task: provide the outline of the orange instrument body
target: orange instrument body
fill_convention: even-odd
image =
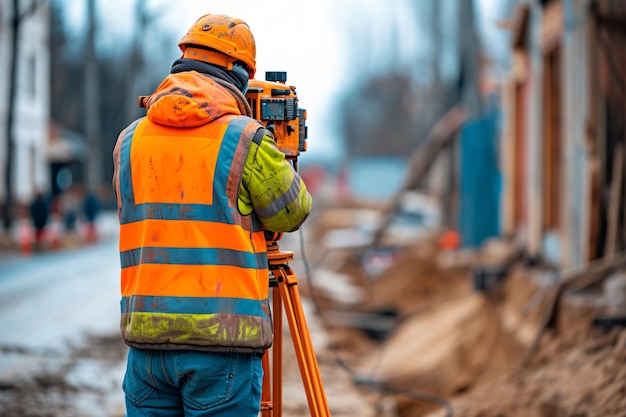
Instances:
[[[250,80],[246,94],[246,98],[252,110],[252,117],[261,122],[266,128],[272,132],[279,148],[289,159],[295,160],[301,152],[306,151],[307,128],[306,123],[306,110],[298,107],[298,98],[295,87],[286,85],[286,72],[266,72],[266,81],[254,79]]]

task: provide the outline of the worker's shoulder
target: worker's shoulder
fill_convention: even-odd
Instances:
[[[276,146],[276,141],[273,132],[267,128],[262,122],[250,116],[244,115],[236,115],[230,121],[230,123],[238,123],[246,130],[247,130],[252,137],[252,143],[261,146],[263,142]]]
[[[252,117],[247,115],[235,114],[227,115],[228,118],[229,116],[229,122],[230,124],[234,123],[238,123],[244,126],[246,126],[250,124],[252,124],[259,127],[260,128],[265,126],[258,120]]]

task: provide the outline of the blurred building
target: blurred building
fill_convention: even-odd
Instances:
[[[46,159],[49,166],[51,194],[54,197],[61,193],[78,184],[84,184],[85,163],[87,156],[87,148],[86,141],[83,135],[65,128],[52,120],[49,125],[49,135],[46,150]]]
[[[541,1],[520,1],[511,22],[513,62],[504,87],[504,130],[501,165],[504,171],[502,225],[504,234],[515,239],[530,257],[541,259],[560,267],[573,267],[626,250],[626,76],[626,2],[618,0],[545,0]]]
[[[50,175],[46,155],[50,109],[49,28],[49,7],[47,2],[35,0],[18,0],[19,8],[17,14],[13,7],[14,0],[0,0],[0,89],[0,201],[6,201],[7,162],[8,140],[7,128],[10,99],[12,48],[14,32],[17,27],[17,72],[16,70],[13,128],[13,146],[11,158],[12,168],[9,174],[11,191],[11,199],[14,204],[28,203],[37,191],[48,192],[50,187]]]

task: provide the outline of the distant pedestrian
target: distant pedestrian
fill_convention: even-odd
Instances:
[[[42,245],[49,214],[49,207],[47,202],[46,202],[42,193],[39,191],[30,206],[30,214],[32,223],[35,230],[35,250],[40,250]]]
[[[77,227],[77,221],[81,206],[81,197],[80,192],[75,186],[61,193],[60,199],[60,203],[63,222],[65,239],[66,243],[72,246],[77,245],[79,237]]]
[[[90,242],[97,240],[97,232],[95,222],[100,210],[100,202],[96,195],[92,193],[88,193],[84,200],[83,207],[83,211],[87,223],[87,227],[86,240]]]

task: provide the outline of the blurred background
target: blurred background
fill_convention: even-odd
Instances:
[[[304,290],[313,303],[311,320],[321,320],[316,339],[323,356],[334,345],[355,357],[355,368],[377,365],[381,378],[456,400],[510,374],[540,381],[542,374],[514,374],[543,357],[546,331],[553,336],[550,354],[584,346],[592,330],[602,327],[605,348],[619,350],[626,337],[614,329],[624,325],[626,226],[626,3],[620,0],[361,0],[299,2],[284,0],[177,0],[0,0],[0,350],[0,402],[7,416],[34,415],[51,397],[26,400],[29,386],[42,393],[51,387],[90,396],[77,414],[69,408],[52,415],[124,415],[118,403],[124,353],[117,336],[118,296],[117,214],[112,188],[112,151],[120,131],[146,111],[137,106],[137,96],[150,94],[167,74],[173,61],[181,55],[176,43],[196,19],[206,13],[223,13],[245,19],[257,43],[257,79],[269,71],[287,71],[287,83],[296,87],[300,107],[307,109],[307,151],[300,155],[298,168],[314,198],[314,212],[301,235],[285,236],[285,244],[297,249],[295,268],[318,288]],[[518,406],[530,415],[623,415],[626,403],[609,401],[610,393],[591,400],[573,386],[564,393],[545,390],[545,401],[529,404],[537,392],[517,396],[504,387],[500,401],[455,402],[462,415],[497,416]],[[360,393],[346,394],[343,384],[330,402],[337,416],[359,408],[361,415],[416,416],[434,409],[397,398],[390,404]],[[50,365],[50,358],[68,357],[70,351],[86,360],[69,373]],[[600,375],[624,359],[618,353],[582,375]],[[445,311],[460,309],[455,318],[435,315],[434,301]],[[600,378],[592,389],[625,390]],[[373,354],[384,348],[397,351],[386,363]],[[404,334],[396,329],[409,318],[419,320]],[[567,377],[558,364],[551,380]],[[426,305],[436,317],[424,320]],[[442,303],[463,295],[453,306]]]
[[[370,197],[388,196],[398,186],[408,155],[421,143],[437,119],[460,100],[470,100],[476,118],[496,109],[490,107],[488,85],[504,75],[510,62],[509,33],[496,25],[498,20],[509,16],[515,1],[482,0],[474,2],[442,1],[399,1],[389,5],[374,1],[319,2],[314,5],[275,0],[261,6],[252,1],[224,2],[125,1],[114,4],[84,1],[2,1],[2,80],[0,84],[2,117],[2,161],[0,197],[5,231],[25,216],[26,208],[40,192],[60,211],[65,194],[94,195],[105,208],[111,205],[112,150],[120,130],[142,114],[135,98],[152,93],[180,53],[176,44],[189,25],[206,11],[242,16],[253,29],[257,43],[258,78],[263,78],[266,71],[287,71],[289,84],[296,85],[301,107],[307,108],[309,133],[308,153],[299,161],[302,167],[322,166],[329,175],[324,181],[333,181],[341,172],[354,192]],[[362,171],[372,158],[372,169],[385,172],[372,187]]]

